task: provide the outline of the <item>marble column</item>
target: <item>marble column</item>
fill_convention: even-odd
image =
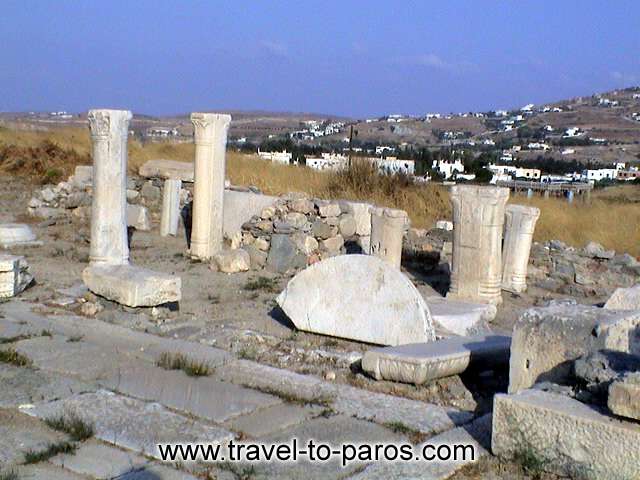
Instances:
[[[404,231],[408,224],[408,217],[406,211],[386,208],[371,208],[371,222],[370,255],[377,256],[399,270],[401,266],[401,260],[403,239]]]
[[[161,236],[166,236],[170,235],[175,236],[177,232],[180,213],[180,194],[182,183],[181,179],[166,179],[164,182],[162,211],[161,215],[160,232]]]
[[[191,120],[194,126],[195,152],[194,195],[193,201],[191,243],[190,253],[193,258],[204,260],[209,259],[223,248],[223,207],[225,176],[225,165],[227,134],[231,119],[230,115],[203,113],[192,113]]]
[[[502,237],[506,203],[509,196],[509,189],[489,186],[457,185],[452,187],[450,193],[453,210],[453,244],[450,291],[446,297],[484,303],[497,304],[501,303],[502,258]]]
[[[91,227],[90,265],[125,265],[129,263],[129,250],[127,240],[126,196],[127,143],[129,123],[132,115],[130,111],[101,109],[88,111],[88,119],[91,133],[93,164],[93,193]]]
[[[526,280],[529,257],[536,223],[540,215],[540,210],[535,207],[514,204],[506,206],[505,215],[505,233],[503,247],[503,259],[502,290],[519,293],[526,291]]]

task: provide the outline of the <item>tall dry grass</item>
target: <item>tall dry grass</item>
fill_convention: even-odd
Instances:
[[[379,205],[406,210],[415,228],[430,228],[436,220],[451,218],[448,190],[440,185],[414,185],[399,177],[392,178],[378,175],[370,166],[357,163],[348,171],[332,173],[285,165],[274,164],[261,160],[256,156],[229,152],[227,158],[227,177],[235,185],[254,185],[268,194],[277,195],[293,191],[303,191],[320,198],[335,198],[365,201]],[[599,242],[609,249],[640,256],[640,185],[627,185],[594,192],[590,205],[577,201],[570,204],[564,199],[535,197],[531,199],[514,195],[509,202],[534,205],[541,209],[541,216],[536,227],[535,240],[540,241],[558,239],[575,246],[582,246],[591,240]],[[47,168],[59,169],[66,177],[72,172],[76,164],[89,162],[91,147],[88,129],[58,129],[47,132],[32,132],[0,128],[0,171],[31,177],[43,181],[53,180],[46,175]],[[147,159],[164,158],[183,161],[192,161],[194,157],[194,144],[149,143],[143,144],[136,140],[129,139],[129,170],[134,173]],[[2,146],[14,152],[14,157],[8,162],[2,158]],[[58,147],[50,159],[45,147],[50,143]],[[15,163],[16,155],[23,158],[23,162]],[[41,155],[37,159],[30,154]]]

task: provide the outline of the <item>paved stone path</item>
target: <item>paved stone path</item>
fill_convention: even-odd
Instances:
[[[484,455],[490,418],[474,419],[470,413],[364,390],[232,357],[228,352],[201,344],[159,337],[88,318],[37,314],[39,305],[14,300],[0,304],[0,350],[12,349],[30,359],[31,366],[0,365],[0,475],[13,471],[22,479],[119,479],[130,480],[302,478],[309,479],[448,478],[463,465],[416,466],[396,464],[353,464],[343,469],[336,462],[318,463],[235,465],[172,464],[159,462],[156,442],[198,442],[223,443],[229,439],[286,442],[296,437],[302,442],[308,438],[337,444],[347,442],[408,442],[414,434],[431,441],[478,441],[478,452]],[[165,370],[155,365],[163,353],[183,354],[210,367],[211,375],[193,378],[178,370]],[[62,416],[74,416],[93,426],[93,437],[76,443],[64,433],[52,429],[44,420]],[[60,453],[24,466],[26,452],[38,452],[70,441],[77,447],[73,453]]]

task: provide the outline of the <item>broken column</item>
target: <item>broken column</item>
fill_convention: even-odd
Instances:
[[[451,200],[453,208],[453,241],[451,285],[448,297],[456,299],[466,299],[479,302],[496,304],[501,303],[502,255],[501,243],[506,201],[509,195],[509,189],[485,186],[464,186],[456,185],[451,188]]]
[[[94,265],[102,264],[117,265],[128,264],[129,252],[127,236],[126,197],[126,175],[128,126],[132,115],[130,111],[116,110],[90,110],[88,115],[92,144],[92,154],[94,163],[93,174],[93,194],[91,230],[90,263]]]
[[[370,249],[369,253],[385,261],[399,270],[401,265],[402,246],[404,230],[408,224],[408,219],[406,211],[386,208],[371,208],[371,232]]]
[[[529,257],[536,223],[540,215],[539,208],[520,205],[508,205],[505,210],[505,236],[502,251],[503,255],[502,290],[518,293],[526,291],[526,280]]]
[[[182,183],[182,181],[178,179],[166,179],[164,182],[162,212],[160,227],[160,232],[161,236],[166,236],[170,235],[175,236],[177,232],[180,213],[180,194]]]
[[[83,281],[91,291],[108,299],[131,307],[150,306],[179,301],[181,297],[181,280],[176,276],[129,265],[129,250],[127,240],[126,174],[128,125],[132,112],[115,110],[91,110],[88,115],[93,147],[92,151],[94,164],[92,217],[91,222],[90,266],[83,271]]]
[[[209,259],[223,248],[223,206],[225,175],[225,164],[227,133],[231,120],[231,115],[203,113],[193,113],[190,118],[194,126],[195,152],[195,178],[190,252],[192,257],[203,260]]]

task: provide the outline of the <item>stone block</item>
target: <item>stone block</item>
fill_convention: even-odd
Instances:
[[[453,222],[445,220],[440,220],[436,222],[435,227],[435,228],[447,231],[453,231]]]
[[[306,266],[306,256],[298,252],[297,247],[289,235],[283,234],[274,234],[271,239],[271,244],[267,259],[267,268],[271,271],[278,273],[285,273],[294,269]]]
[[[497,309],[495,305],[457,301],[446,298],[438,297],[428,297],[427,300],[431,313],[433,319],[437,328],[441,329],[443,334],[466,335],[473,335],[488,330],[488,323],[494,319],[497,313]]]
[[[92,185],[93,181],[93,165],[79,165],[75,167],[73,178],[73,183],[76,187],[83,188],[87,187]]]
[[[29,266],[23,256],[17,256],[0,254],[0,298],[7,298],[12,297],[23,291],[34,279],[29,270]]]
[[[340,205],[336,203],[322,202],[319,206],[318,210],[321,217],[337,217],[341,214],[341,210]]]
[[[295,233],[291,238],[294,243],[299,250],[306,255],[310,255],[318,250],[319,246],[317,240],[313,237],[304,233]]]
[[[626,288],[617,288],[604,305],[604,308],[612,310],[640,310],[640,284],[637,284],[632,287]]]
[[[28,246],[32,245],[34,246],[43,244],[41,242],[37,242],[35,235],[29,226],[25,224],[9,223],[2,223],[0,226],[0,247],[5,248],[9,248],[13,246]]]
[[[121,304],[132,307],[149,307],[171,302],[178,302],[181,298],[181,281],[180,277],[143,268],[129,265],[94,265],[86,268],[82,274],[85,285],[94,293]]]
[[[462,373],[473,363],[491,366],[508,365],[511,337],[496,335],[487,336],[453,337],[433,342],[408,344],[394,347],[378,348],[366,351],[362,359],[362,369],[378,380],[389,380],[420,385],[432,380]]]
[[[492,436],[492,449],[494,454],[507,459],[515,459],[526,455],[537,460],[541,469],[557,475],[590,480],[615,479],[635,479],[640,477],[640,424],[615,419],[590,406],[566,396],[537,390],[526,390],[514,395],[499,394],[494,397]]]
[[[629,418],[636,420],[640,420],[640,371],[628,373],[620,379],[613,382],[609,385],[608,407],[616,415]]]
[[[324,260],[312,265],[296,275],[278,297],[277,302],[298,329],[334,336],[384,345],[398,345],[406,343],[434,341],[435,335],[432,320],[427,305],[419,292],[406,276],[378,258],[365,255],[343,255]]]
[[[374,205],[367,203],[344,201],[339,202],[342,212],[352,214],[356,222],[356,235],[361,236],[371,236],[371,209]],[[368,251],[368,249],[364,251]]]
[[[589,352],[606,349],[635,354],[640,353],[640,312],[627,312],[607,310],[596,307],[566,303],[562,303],[540,308],[533,308],[524,312],[514,326],[511,349],[509,393],[514,393],[532,386],[537,382],[546,381],[562,384],[569,378],[573,361]]]
[[[127,220],[127,226],[133,227],[137,230],[143,231],[147,231],[151,230],[151,222],[149,216],[148,210],[146,207],[139,205],[127,204],[126,218]]]
[[[236,232],[240,232],[242,228],[242,224],[248,221],[253,215],[260,216],[264,209],[271,208],[273,204],[277,201],[277,197],[254,193],[229,190],[224,190],[224,197],[223,224],[223,233],[226,238],[231,238]]]
[[[224,273],[235,273],[247,271],[250,269],[251,261],[249,252],[243,249],[236,249],[234,250],[225,250],[214,255],[214,260],[217,266],[218,270]]]
[[[194,182],[194,166],[193,162],[183,162],[171,160],[159,159],[146,161],[140,168],[139,173],[141,177],[151,178],[174,179],[192,183]]]
[[[351,237],[356,234],[357,225],[354,216],[351,214],[343,214],[339,219],[339,223],[338,225],[340,234],[344,237],[347,238]]]
[[[405,211],[386,208],[373,208],[371,211],[371,231],[370,248],[369,253],[382,259],[400,270],[404,230],[409,227],[409,219]]]

